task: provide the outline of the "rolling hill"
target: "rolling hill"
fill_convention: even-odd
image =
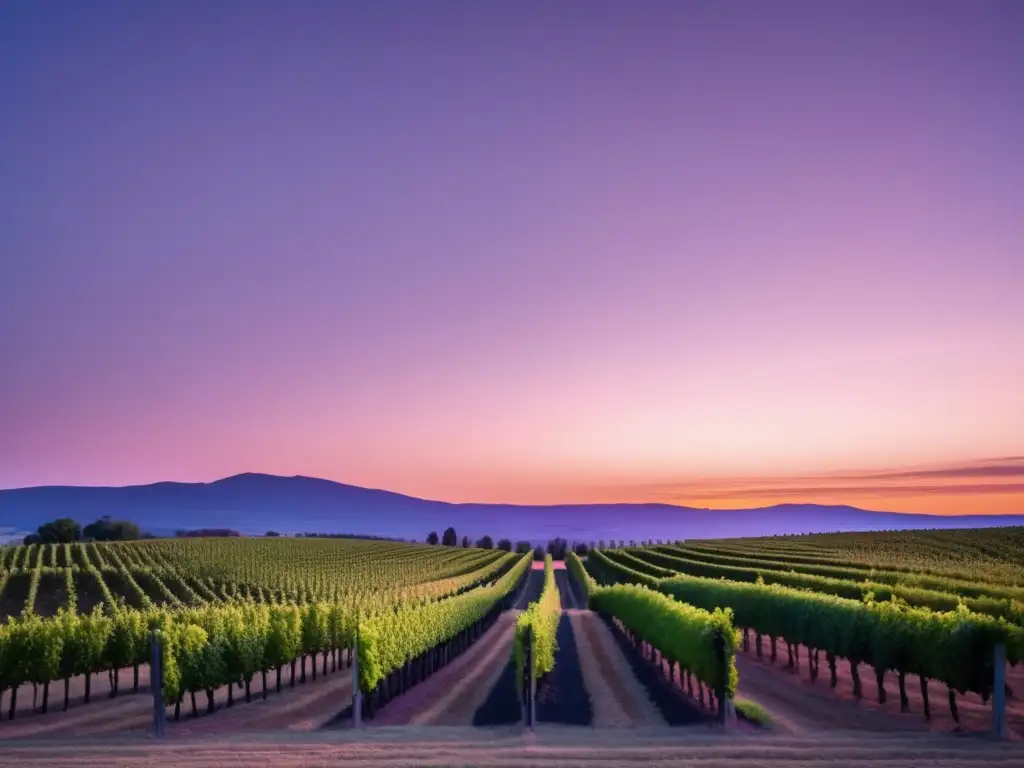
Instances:
[[[0,490],[0,527],[29,531],[55,517],[70,516],[85,524],[103,515],[135,521],[145,530],[162,536],[178,529],[217,527],[234,529],[246,534],[261,534],[270,529],[286,533],[314,531],[375,535],[422,540],[429,531],[454,526],[460,535],[503,537],[541,542],[555,536],[578,540],[619,539],[679,539],[863,530],[980,527],[1024,524],[1024,516],[931,516],[870,511],[847,506],[784,504],[755,509],[709,510],[662,504],[605,504],[534,506],[469,503],[454,504],[301,476],[292,477],[247,473],[208,483],[163,482],[147,485],[116,487],[52,486]]]

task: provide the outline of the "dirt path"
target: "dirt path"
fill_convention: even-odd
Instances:
[[[518,599],[513,606],[517,610],[523,610],[527,609],[530,603],[539,599],[543,587],[544,577],[544,570],[532,569],[528,573]]]
[[[112,726],[123,727],[122,723],[133,721],[141,717],[152,716],[152,696],[140,694],[96,701],[89,704],[70,708],[67,712],[51,711],[44,715],[22,718],[18,714],[13,722],[5,718],[0,725],[0,739],[39,738],[63,738],[88,736],[103,732]]]
[[[292,731],[314,731],[324,726],[352,704],[353,685],[351,669],[339,670],[325,677],[321,676],[314,682],[310,680],[293,688],[283,688],[281,694],[271,693],[265,701],[256,696],[251,703],[238,702],[230,709],[220,709],[212,715],[169,723],[169,733],[174,736],[222,733],[234,731],[261,731],[281,729]],[[148,721],[140,727],[148,728]]]
[[[571,582],[569,573],[565,570],[555,571],[555,581],[559,591],[561,607],[563,611],[580,609],[582,606],[579,601],[576,593]]]
[[[556,631],[555,665],[553,670],[538,681],[536,696],[536,713],[538,722],[583,726],[591,725],[593,717],[592,706],[584,684],[574,630],[568,615],[562,612]]]
[[[633,675],[630,667],[607,627],[594,613],[588,611],[568,610],[568,615],[573,627],[584,684],[589,694],[593,711],[593,726],[601,728],[667,727],[667,723],[649,699],[644,689]]]
[[[739,676],[738,697],[752,699],[765,707],[789,732],[798,733],[831,728],[855,728],[867,731],[960,731],[983,734],[991,729],[991,704],[984,704],[977,695],[957,695],[960,725],[953,720],[948,707],[947,691],[941,684],[930,682],[928,686],[932,720],[924,720],[919,681],[916,677],[908,677],[906,683],[910,712],[901,713],[896,675],[890,673],[886,678],[887,703],[878,703],[873,669],[867,665],[858,665],[864,694],[858,701],[853,695],[853,684],[848,662],[840,660],[837,665],[838,685],[833,689],[830,684],[828,667],[822,657],[818,681],[811,682],[807,665],[807,648],[800,648],[800,668],[788,669],[785,644],[779,643],[779,656],[774,664],[770,662],[768,642],[764,641],[764,659],[758,659],[752,641],[750,651],[736,653]],[[1024,733],[1024,702],[1016,698],[1007,700],[1007,719],[1010,735],[1019,739]]]
[[[739,654],[736,661],[740,679],[736,696],[759,703],[772,717],[776,728],[785,732],[798,735],[812,734],[833,729],[853,728],[868,731],[889,731],[900,730],[895,723],[868,712],[861,712],[852,707],[843,706],[844,702],[819,701],[818,697],[809,696],[789,681],[780,681],[772,670]]]
[[[306,765],[336,765],[355,768],[384,765],[394,768],[461,765],[490,766],[544,766],[606,768],[632,764],[647,766],[699,766],[703,768],[816,768],[826,763],[831,768],[919,768],[926,765],[938,768],[984,767],[989,768],[1020,768],[1022,761],[1018,744],[940,734],[881,734],[869,740],[849,731],[810,738],[760,734],[726,734],[703,730],[660,729],[656,732],[563,728],[540,725],[535,734],[525,734],[517,727],[481,729],[407,726],[311,734],[250,734],[212,738],[191,738],[159,743],[129,738],[114,742],[90,741],[56,745],[43,742],[10,745],[0,755],[0,765],[24,768],[48,768],[72,764],[85,768],[147,768],[155,764],[172,768],[201,765],[244,766],[260,764],[295,768]]]
[[[460,681],[450,687],[445,696],[420,717],[414,718],[411,722],[415,724],[453,725],[471,725],[477,708],[484,702],[503,671],[511,656],[518,610],[502,614],[493,630],[500,629],[500,633],[487,640],[487,647],[483,647],[481,656]],[[485,646],[482,638],[478,646]]]
[[[449,664],[386,705],[367,724],[374,727],[408,724],[470,725],[475,711],[487,696],[491,686],[500,674],[510,655],[517,611],[511,610],[500,615],[493,626],[466,651]]]
[[[69,709],[63,712],[64,692],[64,680],[53,681],[50,686],[48,710],[45,714],[32,710],[33,688],[29,682],[18,687],[16,714],[12,725],[23,724],[30,729],[40,728],[45,729],[56,727],[51,724],[59,718],[65,727],[79,717],[87,721],[94,717],[94,712],[117,704],[124,699],[135,697],[149,701],[149,670],[146,664],[139,669],[139,693],[133,693],[133,669],[129,667],[119,671],[119,691],[117,699],[109,700],[110,683],[107,671],[91,675],[89,704],[84,703],[85,676],[76,676],[69,680]],[[0,707],[6,719],[11,699],[11,690],[0,695]],[[42,725],[31,726],[26,724],[40,719],[47,722]],[[41,706],[43,691],[40,685],[37,698]],[[4,738],[5,729],[0,729],[0,738]]]

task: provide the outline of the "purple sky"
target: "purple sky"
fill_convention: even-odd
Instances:
[[[716,504],[711,485],[749,477],[753,489],[843,470],[862,472],[1024,455],[1024,3],[1020,2],[331,2],[13,2],[0,11],[0,487],[55,483],[120,484],[168,479],[207,480],[242,470],[314,475],[449,500],[574,501],[660,498]],[[935,490],[848,502],[913,511],[1024,512],[1023,469],[1004,493]]]

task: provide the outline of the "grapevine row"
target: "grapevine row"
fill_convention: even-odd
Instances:
[[[699,562],[727,567],[742,567],[789,572],[849,581],[869,581],[873,583],[925,590],[974,598],[993,598],[1005,600],[1024,600],[1024,588],[962,580],[919,573],[878,569],[866,569],[862,566],[810,564],[794,562],[787,559],[773,559],[757,553],[738,555],[727,555],[686,547],[659,546],[644,551],[683,559],[691,563]]]
[[[761,635],[770,638],[774,650],[776,639],[785,639],[788,652],[802,644],[811,650],[809,662],[812,679],[817,677],[819,651],[824,653],[832,673],[832,685],[836,684],[835,665],[839,658],[849,661],[856,695],[862,695],[857,665],[864,662],[874,667],[880,700],[884,700],[884,676],[889,669],[898,672],[902,707],[908,706],[905,691],[905,675],[919,675],[928,715],[926,679],[941,681],[949,687],[951,707],[955,713],[954,691],[990,695],[993,678],[993,651],[996,644],[1005,644],[1008,661],[1016,664],[1024,655],[1024,629],[1003,620],[973,613],[963,608],[948,612],[935,612],[889,602],[863,602],[774,585],[748,583],[681,575],[664,579],[635,570],[597,551],[588,560],[604,580],[645,584],[684,603],[709,610],[719,607],[730,607],[747,644],[749,631],[755,633],[759,650]]]
[[[621,584],[601,587],[585,569],[575,553],[569,552],[566,556],[567,566],[586,596],[590,609],[620,622],[636,646],[648,643],[652,655],[657,651],[669,666],[669,682],[674,681],[678,664],[680,685],[684,680],[692,695],[692,678],[697,679],[702,703],[704,686],[714,692],[721,705],[734,696],[738,679],[735,663],[738,634],[733,626],[731,611],[722,609],[704,610],[677,601],[644,585]],[[725,715],[724,705],[720,707],[720,714]]]
[[[547,555],[545,561],[544,583],[539,599],[531,603],[517,618],[513,651],[517,675],[517,684],[521,686],[524,680],[525,646],[528,641],[532,643],[530,656],[531,664],[529,675],[532,680],[537,680],[553,670],[555,661],[556,641],[556,633],[561,611],[561,604],[559,592],[555,579],[551,555]]]
[[[955,610],[962,603],[972,611],[1006,619],[1024,625],[1024,602],[1006,597],[963,597],[953,593],[901,585],[830,577],[777,569],[749,558],[744,561],[750,565],[731,564],[726,565],[680,556],[677,550],[669,548],[614,550],[612,557],[629,558],[628,564],[635,566],[638,559],[673,572],[710,578],[725,578],[735,581],[756,582],[760,579],[767,583],[814,591],[862,601],[872,594],[877,601],[886,601],[895,597],[910,605],[937,611]]]

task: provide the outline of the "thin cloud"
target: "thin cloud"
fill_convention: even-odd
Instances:
[[[1024,477],[1024,457],[1010,456],[929,468],[837,472],[789,477],[743,477],[690,479],[682,481],[613,486],[602,489],[621,495],[646,499],[671,499],[678,504],[690,499],[716,500],[762,498],[777,498],[795,501],[810,497],[847,497],[884,496],[903,497],[932,495],[953,496],[996,494],[1014,494],[1024,492],[1024,483],[1004,482],[981,482],[986,479],[1002,481]]]
[[[1024,493],[1024,483],[969,483],[971,484],[929,485],[856,485],[840,486],[818,485],[796,486],[752,486],[740,489],[707,489],[705,493],[699,494],[699,498],[714,499],[780,498],[798,500],[813,497],[830,497],[964,495],[1009,494]]]
[[[1007,459],[1007,464],[1000,464],[976,466],[964,466],[940,469],[897,472],[872,475],[863,479],[918,479],[1001,477],[1024,477],[1024,465],[1013,465]]]

